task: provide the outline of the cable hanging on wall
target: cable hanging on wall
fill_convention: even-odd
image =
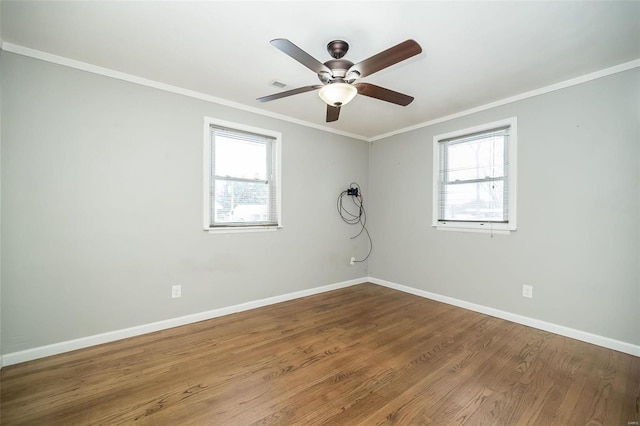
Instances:
[[[360,231],[350,239],[355,239],[364,232],[365,232],[369,240],[369,251],[366,257],[360,260],[352,260],[358,263],[366,261],[369,257],[372,251],[373,246],[371,237],[366,227],[366,212],[364,206],[363,197],[360,187],[357,183],[352,182],[347,190],[342,191],[337,198],[337,211],[344,222],[351,225],[360,225],[361,227]],[[345,207],[344,202],[344,197],[350,197],[357,210],[355,214]]]

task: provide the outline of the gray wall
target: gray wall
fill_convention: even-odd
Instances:
[[[2,260],[1,243],[0,246],[0,369],[2,365],[1,359],[3,353],[2,348],[2,272]],[[2,180],[1,166],[2,128],[2,106],[0,101],[0,225],[1,223],[1,216],[2,212],[1,208],[2,202],[1,194]],[[1,74],[2,72],[0,67],[0,100],[2,99],[2,79]],[[4,54],[0,49],[0,63]],[[0,241],[2,240],[1,233],[1,225],[0,228]],[[0,43],[2,42],[0,38]]]
[[[368,144],[274,119],[2,52],[0,83],[2,90],[1,214],[2,354],[362,277],[369,276],[640,345],[640,206],[640,70],[633,70]],[[512,116],[518,116],[519,135],[518,232],[508,236],[436,231],[431,228],[432,136]],[[204,115],[283,132],[283,230],[265,233],[210,235],[202,231],[202,128]],[[369,263],[348,267],[348,258],[366,254],[366,240],[349,241],[354,229],[342,223],[334,209],[337,194],[355,179],[363,186],[375,248]],[[183,298],[170,300],[170,285],[183,284]],[[534,285],[534,300],[521,298],[521,284]]]
[[[199,312],[366,276],[366,264],[348,266],[349,257],[366,253],[367,241],[348,239],[355,231],[341,221],[334,206],[337,195],[355,180],[368,192],[368,143],[261,116],[16,55],[2,53],[2,75],[2,350],[7,353]],[[202,156],[204,115],[283,132],[283,229],[275,232],[211,235],[202,230]],[[182,299],[170,299],[170,286],[182,283]]]
[[[635,344],[640,344],[640,209],[640,69],[629,71],[374,142],[370,154],[370,223],[376,246],[370,262],[370,276],[470,302]],[[439,231],[432,229],[432,139],[434,135],[511,117],[518,117],[518,231],[510,235],[495,235]],[[526,299],[521,296],[523,284],[534,285],[534,299]]]

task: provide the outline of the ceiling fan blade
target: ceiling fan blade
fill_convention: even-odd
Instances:
[[[329,105],[327,105],[327,107],[326,122],[330,122],[337,121],[339,117],[340,109],[340,107],[333,106]]]
[[[374,98],[396,104],[403,106],[406,106],[411,103],[414,99],[413,97],[388,89],[368,83],[361,82],[353,84],[358,89],[358,94]]]
[[[290,41],[286,39],[275,39],[270,42],[272,45],[299,62],[316,73],[325,72],[331,73],[331,70],[326,66],[301,49]]]
[[[360,77],[368,76],[376,72],[414,56],[422,52],[422,49],[416,41],[410,39],[383,51],[365,60],[353,65],[349,70],[347,74],[352,71],[357,71]]]
[[[310,86],[306,86],[286,91],[266,96],[255,99],[260,102],[265,102],[274,100],[310,91],[319,89],[324,86],[321,85],[312,85]]]

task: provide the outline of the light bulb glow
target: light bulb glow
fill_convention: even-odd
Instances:
[[[326,85],[320,89],[319,94],[320,98],[330,106],[343,106],[352,100],[357,93],[357,89],[353,86],[346,83],[338,82],[336,83],[331,83]]]

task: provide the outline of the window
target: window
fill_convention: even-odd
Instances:
[[[211,231],[268,230],[281,226],[280,213],[280,182],[279,167],[281,136],[279,133],[205,117],[205,179],[204,186],[205,190],[204,229]]]
[[[509,119],[434,137],[433,226],[441,229],[504,233],[516,230],[516,141],[517,121],[515,117]]]

